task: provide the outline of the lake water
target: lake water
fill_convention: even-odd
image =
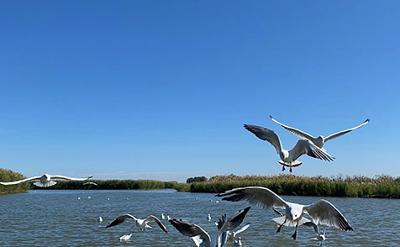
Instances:
[[[170,190],[159,191],[31,191],[27,193],[0,196],[0,214],[1,218],[0,237],[0,246],[142,246],[148,246],[159,247],[163,246],[186,247],[195,246],[189,238],[183,236],[164,220],[169,232],[167,235],[156,226],[146,232],[140,232],[130,221],[106,230],[104,226],[120,214],[130,213],[140,218],[153,214],[159,217],[163,213],[179,219],[184,219],[201,226],[213,236],[215,232],[215,226],[213,222],[223,213],[231,214],[249,205],[245,202],[239,202],[235,203],[222,201],[216,204],[217,199],[211,194],[180,193]],[[380,199],[334,198],[326,198],[339,208],[356,231],[345,232],[328,227],[326,233],[327,239],[322,246],[400,246],[400,215],[397,210],[400,206],[400,200]],[[315,235],[313,229],[300,226],[296,242],[290,238],[295,228],[283,228],[280,233],[276,233],[276,226],[270,219],[277,216],[270,210],[261,209],[253,206],[243,223],[251,223],[250,229],[241,234],[244,246],[319,246],[319,242],[313,239]],[[313,202],[320,198],[314,197],[294,197],[288,196],[283,197],[291,201],[305,204]],[[119,237],[132,231],[135,232],[130,243],[119,243]],[[97,223],[100,215],[104,220],[103,224]],[[207,221],[208,212],[212,217],[212,222]]]

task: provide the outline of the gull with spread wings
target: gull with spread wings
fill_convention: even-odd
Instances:
[[[268,208],[272,207],[273,209],[280,208],[285,210],[282,221],[278,228],[277,233],[281,230],[282,226],[293,226],[296,228],[294,233],[292,236],[295,240],[297,236],[297,227],[310,220],[304,217],[306,215],[310,216],[313,222],[317,225],[321,224],[322,225],[331,226],[346,231],[352,231],[353,229],[340,211],[330,202],[322,199],[310,205],[304,205],[286,201],[269,189],[264,187],[244,187],[242,188],[236,188],[216,195],[220,197],[223,197],[222,200],[231,201],[240,201],[245,200],[252,204],[260,206],[264,208]]]
[[[84,178],[75,178],[59,175],[53,175],[45,174],[41,176],[36,176],[16,181],[8,182],[0,182],[1,185],[6,185],[6,186],[10,185],[14,185],[22,183],[36,181],[33,184],[38,187],[50,187],[56,184],[57,182],[55,181],[61,181],[65,180],[70,181],[86,181],[91,178],[92,178],[92,176]]]
[[[271,120],[284,128],[299,137],[310,141],[314,144],[320,148],[323,148],[324,144],[328,141],[334,139],[364,126],[368,124],[370,120],[368,119],[367,119],[362,123],[352,128],[346,129],[332,134],[327,136],[326,137],[321,135],[317,137],[315,137],[308,133],[299,129],[285,125],[285,124],[281,123],[275,119],[271,116],[270,115]]]
[[[167,229],[165,226],[156,216],[152,215],[147,216],[145,219],[140,219],[130,214],[125,214],[118,216],[116,219],[106,226],[106,228],[112,227],[118,225],[122,223],[127,219],[131,219],[131,220],[135,221],[137,227],[142,231],[146,230],[144,229],[153,228],[148,224],[151,222],[156,222],[159,227],[166,233],[168,233]]]
[[[210,235],[202,228],[200,226],[181,220],[173,219],[169,220],[172,226],[173,226],[183,235],[191,238],[197,247],[203,246],[206,247],[223,247],[226,243],[228,237],[228,233],[234,231],[243,221],[247,213],[251,209],[248,207],[243,210],[240,210],[232,216],[227,219],[225,214],[216,223],[218,229],[216,239],[211,239]]]
[[[269,129],[262,127],[254,125],[245,124],[244,127],[255,135],[260,139],[268,142],[273,145],[280,157],[279,163],[282,165],[282,171],[284,171],[286,166],[290,168],[290,172],[292,172],[292,167],[301,166],[302,162],[297,160],[301,155],[306,154],[311,157],[327,161],[333,161],[334,157],[329,154],[324,150],[318,147],[310,141],[306,140],[299,140],[296,144],[291,150],[287,150],[283,149],[280,140],[279,136],[273,131]]]

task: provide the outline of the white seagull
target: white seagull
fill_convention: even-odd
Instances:
[[[226,215],[223,215],[216,224],[218,229],[215,239],[211,239],[210,235],[203,229],[199,226],[182,220],[173,219],[169,221],[179,232],[185,236],[190,237],[193,241],[197,247],[203,246],[206,247],[223,247],[227,240],[227,231],[234,231],[243,221],[250,208],[249,206],[243,210],[240,210],[230,217],[231,218],[226,219]]]
[[[89,185],[98,186],[98,184],[94,182],[90,181],[88,182],[86,182],[82,184],[84,186]]]
[[[56,184],[58,180],[80,181],[85,181],[91,178],[92,178],[92,176],[85,178],[74,178],[65,176],[44,174],[45,175],[40,176],[36,176],[16,181],[8,182],[0,182],[0,184],[5,185],[14,185],[26,182],[36,181],[38,181],[33,183],[35,186],[40,187],[50,187]]]
[[[303,162],[296,160],[304,154],[306,154],[311,157],[327,161],[333,161],[334,157],[333,157],[324,150],[318,147],[310,141],[306,140],[299,140],[296,144],[291,150],[287,150],[283,149],[278,135],[273,131],[269,129],[255,125],[251,125],[245,124],[244,127],[255,135],[260,139],[268,142],[273,145],[279,155],[281,160],[277,161],[282,165],[282,171],[284,171],[286,166],[290,168],[290,172],[292,172],[292,167],[300,166]]]
[[[103,219],[100,215],[98,218],[98,222],[101,224],[103,221]]]
[[[131,219],[135,221],[137,227],[142,231],[143,231],[148,228],[153,228],[148,224],[151,222],[156,222],[159,227],[166,233],[168,233],[168,232],[165,226],[156,216],[152,215],[147,216],[145,219],[140,219],[130,214],[123,214],[118,217],[108,225],[107,224],[106,228],[112,227],[118,225],[122,223],[127,219]]]
[[[164,220],[166,219],[165,214],[163,212],[161,215],[161,219]]]
[[[310,216],[315,224],[318,224],[330,226],[346,231],[352,231],[353,229],[339,210],[332,204],[328,201],[322,199],[310,205],[304,205],[286,201],[269,189],[264,187],[245,187],[233,189],[219,194],[216,196],[223,197],[222,200],[231,201],[238,201],[245,200],[253,204],[266,208],[280,208],[285,209],[284,219],[278,228],[278,233],[283,225],[294,226],[297,228],[292,236],[296,240],[298,226],[309,220],[304,218],[305,214]]]
[[[211,219],[212,219],[210,214],[207,215],[207,219],[210,223]]]
[[[270,115],[271,120],[284,128],[299,137],[310,141],[320,148],[323,148],[324,144],[328,141],[336,138],[357,129],[362,127],[368,124],[370,120],[368,119],[367,119],[362,123],[357,126],[334,133],[327,136],[326,137],[321,135],[317,137],[315,137],[299,129],[288,126],[276,120],[271,116]]]
[[[133,234],[131,233],[129,234],[127,234],[123,235],[119,238],[120,242],[129,242]]]

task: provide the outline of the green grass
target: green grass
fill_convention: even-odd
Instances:
[[[14,185],[10,186],[6,186],[0,185],[0,195],[3,194],[8,194],[13,193],[24,192],[28,190],[30,186],[30,185],[25,183],[25,184]],[[7,169],[0,168],[0,181],[4,182],[9,181],[13,181],[22,179],[25,177],[21,174]]]

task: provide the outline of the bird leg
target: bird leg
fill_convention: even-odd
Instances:
[[[297,230],[298,224],[297,222],[295,229],[295,231],[292,236],[292,237],[295,241],[297,237]]]
[[[284,222],[280,225],[279,226],[276,232],[276,233],[280,232],[280,231],[282,227],[286,222],[287,219],[285,218]]]
[[[285,171],[285,166],[282,166],[282,171]]]
[[[290,172],[291,174],[292,172],[292,168],[291,166],[289,170]]]

